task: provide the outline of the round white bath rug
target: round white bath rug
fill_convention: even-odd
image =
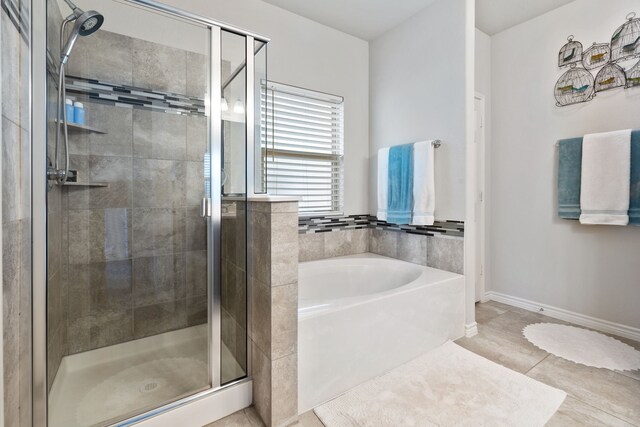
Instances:
[[[533,345],[554,355],[570,361],[592,367],[623,371],[640,369],[640,351],[616,339],[598,332],[572,326],[549,323],[539,323],[526,326],[523,330],[523,334]]]

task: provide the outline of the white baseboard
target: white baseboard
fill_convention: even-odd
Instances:
[[[474,322],[473,323],[465,325],[465,337],[469,338],[474,336],[478,334],[478,329],[477,324],[478,323]]]
[[[603,332],[634,340],[640,342],[640,329],[625,325],[589,316],[567,310],[533,301],[496,292],[490,291],[485,293],[483,300],[491,300],[545,315],[551,317]]]

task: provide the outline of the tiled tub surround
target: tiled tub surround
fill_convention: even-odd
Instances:
[[[5,427],[31,426],[31,188],[30,108],[29,97],[29,68],[30,46],[29,41],[30,3],[22,0],[3,0],[0,13],[1,43],[1,81],[2,103],[0,123],[1,132],[2,206],[2,244],[3,356],[3,370],[2,375],[4,408],[3,419]]]
[[[259,415],[268,427],[284,426],[294,421],[298,415],[297,401],[298,386],[297,377],[298,355],[298,316],[298,237],[297,233],[298,213],[297,202],[249,201],[249,239],[251,324],[250,335],[252,346],[253,394],[254,404]]]
[[[438,221],[432,226],[400,226],[384,222],[367,215],[356,215],[347,217],[301,218],[299,222],[299,258],[300,262],[369,252],[447,271],[462,274],[464,255],[464,223],[456,221]]]
[[[444,343],[461,337],[464,332],[464,276],[373,254],[361,254],[347,257],[300,263],[299,289],[299,411],[307,411],[363,382],[398,366]]]
[[[105,182],[109,187],[65,187],[63,205],[65,235],[61,238],[68,242],[69,283],[62,305],[69,339],[60,355],[73,354],[206,322],[207,305],[206,222],[199,215],[200,200],[204,192],[203,160],[206,150],[207,118],[198,114],[173,114],[129,105],[86,102],[86,125],[107,133],[73,132],[69,135],[71,169],[78,169],[78,182]],[[68,74],[81,78],[105,80],[120,85],[178,93],[202,98],[206,81],[205,56],[100,30],[90,37],[79,38],[69,63]],[[64,286],[64,280],[50,285]]]

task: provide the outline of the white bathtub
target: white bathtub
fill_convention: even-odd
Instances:
[[[449,339],[456,339],[464,335],[464,276],[373,254],[362,254],[353,256],[301,263],[299,267],[299,296],[298,363],[299,413],[304,412],[347,391],[357,385],[404,363],[438,346]]]

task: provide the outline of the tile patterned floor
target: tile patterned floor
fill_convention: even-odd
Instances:
[[[640,427],[640,370],[620,372],[583,366],[554,356],[530,344],[523,336],[521,332],[526,325],[539,322],[570,324],[543,315],[491,301],[486,303],[476,305],[476,319],[479,325],[479,333],[475,337],[458,339],[458,344],[488,359],[567,392],[568,396],[563,404],[546,426],[550,427],[589,426],[597,427]],[[263,425],[252,407],[215,422],[205,427],[263,427]],[[302,427],[323,427],[320,421],[311,410],[301,416],[297,426]],[[640,343],[617,337],[616,338],[640,350]]]

